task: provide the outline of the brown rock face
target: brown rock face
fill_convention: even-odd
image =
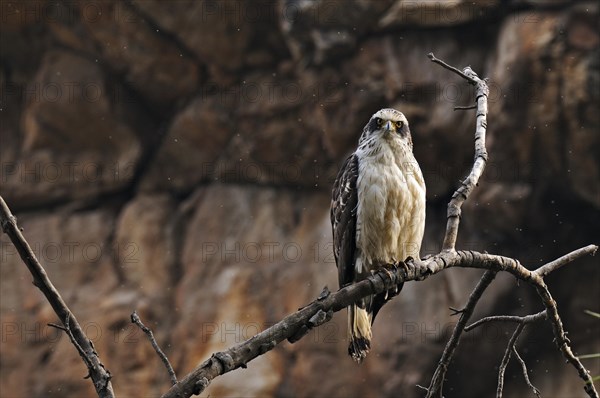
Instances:
[[[3,185],[5,184],[7,199],[19,202],[23,206],[34,206],[69,199],[94,198],[101,194],[122,190],[131,182],[141,152],[140,143],[131,127],[116,113],[120,100],[112,97],[100,68],[95,63],[66,51],[49,51],[44,57],[38,73],[22,91],[24,107],[20,122],[20,156],[13,162],[3,164]],[[17,144],[8,137],[8,144]]]
[[[194,92],[198,86],[200,67],[184,49],[180,48],[161,34],[160,29],[138,14],[135,9],[123,2],[99,2],[91,1],[81,5],[84,16],[82,21],[87,34],[99,50],[100,55],[115,72],[121,75],[126,82],[142,94],[143,98],[151,103],[164,107],[177,100]]]
[[[468,65],[490,80],[487,169],[478,187],[463,209],[458,247],[514,256],[531,268],[585,244],[600,242],[600,63],[599,6],[594,2],[488,2],[322,1],[105,1],[69,2],[0,2],[0,192],[16,214],[27,238],[114,377],[114,388],[121,397],[158,396],[169,388],[168,376],[142,333],[128,321],[134,308],[151,328],[181,377],[214,352],[245,340],[315,298],[324,286],[338,288],[329,221],[330,188],[343,158],[353,149],[368,118],[381,107],[396,107],[407,115],[413,135],[415,155],[426,177],[428,199],[427,223],[422,256],[440,251],[448,199],[472,163],[474,112],[452,110],[475,101],[470,86],[426,58],[429,52],[459,67]],[[423,396],[417,385],[427,385],[455,321],[447,307],[461,307],[481,274],[470,270],[452,270],[422,282],[406,284],[399,297],[384,306],[375,324],[372,353],[360,367],[347,356],[345,311],[292,346],[287,341],[242,369],[215,380],[204,394],[214,397],[241,396],[317,397]],[[94,392],[84,366],[68,339],[46,323],[59,321],[36,288],[6,235],[0,239],[0,393],[2,397],[92,397]],[[550,277],[548,283],[578,355],[600,351],[600,323],[583,310],[598,311],[599,270],[597,257],[580,260]],[[494,395],[497,370],[512,328],[505,325],[491,325],[466,335],[448,373],[445,392],[448,396],[473,397]],[[576,371],[565,365],[554,347],[550,328],[541,324],[526,330],[516,346],[528,365],[532,382],[548,397],[584,396]],[[501,274],[479,304],[474,319],[493,314],[525,314],[540,311],[536,292]],[[507,368],[505,396],[530,395],[517,365]],[[600,363],[586,360],[593,375],[600,374]]]

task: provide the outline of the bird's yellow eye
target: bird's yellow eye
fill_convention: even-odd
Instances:
[[[397,121],[396,120],[395,125],[398,130],[402,128],[403,126],[403,121]]]
[[[383,124],[383,120],[380,118],[376,118],[376,122],[378,126],[381,126]]]

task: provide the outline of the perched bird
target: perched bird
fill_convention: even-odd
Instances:
[[[386,265],[405,260],[409,257],[418,258],[424,231],[425,219],[425,186],[421,170],[412,153],[413,145],[407,120],[401,112],[393,109],[382,109],[375,113],[364,128],[355,152],[348,157],[339,172],[334,184],[331,207],[331,218],[333,233],[333,246],[340,288],[366,278],[371,272],[379,270]],[[400,284],[397,289],[382,294],[370,296],[348,307],[349,355],[360,364],[369,351],[372,336],[371,327],[378,312],[385,303],[402,288]]]

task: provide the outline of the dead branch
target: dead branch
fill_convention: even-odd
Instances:
[[[546,318],[546,311],[542,311],[532,315],[522,316],[508,316],[504,315],[498,316],[492,316],[483,318],[472,324],[465,327],[464,330],[468,332],[486,323],[495,321],[502,322],[511,322],[515,323],[526,324],[541,320]]]
[[[505,371],[512,354],[514,353],[521,366],[524,377],[527,384],[532,390],[536,396],[540,397],[540,392],[530,381],[527,368],[525,361],[521,358],[516,349],[516,343],[519,336],[524,329],[526,325],[542,320],[547,318],[545,310],[532,315],[522,316],[492,316],[483,318],[476,322],[464,328],[466,332],[470,331],[486,323],[493,322],[502,322],[519,323],[508,343],[499,368],[497,391],[497,398],[501,398],[503,389]]]
[[[103,365],[91,342],[84,333],[77,320],[64,301],[54,286],[18,227],[16,218],[12,214],[4,199],[0,195],[0,221],[3,232],[7,234],[19,253],[21,258],[33,276],[33,284],[40,289],[54,310],[59,319],[64,324],[64,329],[72,340],[87,368],[99,398],[109,398],[114,397],[110,373]]]
[[[466,110],[477,109],[477,105],[473,105],[469,106],[456,106],[454,107],[454,111],[461,110]]]
[[[525,380],[527,385],[531,388],[533,393],[539,398],[541,397],[541,393],[540,392],[531,382],[528,374],[528,370],[525,361],[522,359],[517,350],[516,347],[513,347],[513,352],[516,358],[519,362],[521,366],[523,374]]]
[[[476,84],[478,82],[471,76],[470,76],[463,71],[461,71],[455,67],[450,65],[443,61],[435,57],[434,53],[429,53],[428,56],[432,62],[436,63],[449,70],[457,74],[472,84]]]
[[[77,341],[70,328],[69,323],[70,325],[69,319],[67,314],[67,319],[62,323],[66,326],[62,326],[52,323],[47,323],[48,326],[56,328],[65,332],[69,338],[71,342],[75,347],[79,353],[89,370],[93,365],[93,364],[89,357],[85,352],[81,346]],[[85,378],[90,378],[89,372],[88,374]]]
[[[460,341],[463,329],[466,329],[466,325],[472,314],[477,303],[485,290],[491,283],[494,279],[497,273],[496,271],[488,270],[484,274],[469,297],[469,299],[463,310],[459,311],[460,315],[460,319],[455,327],[451,336],[447,343],[431,381],[429,388],[427,388],[427,398],[431,397],[437,392],[442,391],[446,373],[451,359]]]
[[[475,153],[474,162],[470,173],[453,195],[448,205],[447,226],[442,248],[443,251],[454,251],[457,237],[462,205],[477,184],[479,179],[483,172],[488,157],[485,145],[488,113],[487,100],[489,92],[486,81],[481,79],[469,66],[462,71],[436,58],[432,52],[429,56],[431,61],[457,74],[475,86],[477,102],[477,115],[475,137]],[[586,253],[595,253],[596,249],[592,249],[588,246],[570,253],[539,268],[532,273],[531,277],[525,280],[534,285],[546,308],[546,312],[552,324],[556,342],[559,348],[568,361],[575,367],[579,375],[585,382],[585,390],[590,396],[597,397],[598,395],[594,387],[589,373],[572,353],[556,307],[556,303],[552,298],[543,280],[544,276]],[[442,389],[445,373],[473,307],[483,294],[476,288],[469,298],[467,307],[472,309],[466,314],[461,315],[461,320],[457,324],[436,369],[427,393],[428,398],[435,396],[442,397]],[[484,278],[489,277],[484,274],[477,287],[483,286],[484,291],[488,284],[484,284]],[[499,377],[498,391],[501,396],[502,389]],[[507,350],[507,361],[510,356],[510,350]],[[521,322],[519,326],[524,327],[525,323]]]
[[[394,270],[382,270],[359,282],[329,294],[324,294],[298,311],[287,316],[279,322],[242,343],[223,351],[214,354],[182,379],[161,397],[165,398],[188,397],[202,392],[214,378],[241,367],[245,368],[250,361],[274,348],[278,344],[285,340],[296,341],[311,329],[332,319],[332,314],[369,295],[382,293],[403,282],[423,280],[446,269],[455,267],[483,269],[498,272],[508,272],[523,281],[536,286],[542,280],[524,267],[515,259],[491,254],[468,251],[444,251],[424,261],[408,259],[405,267],[398,267]],[[594,253],[598,246],[590,245],[583,249],[588,254]],[[548,307],[556,306],[556,302],[544,303]],[[590,381],[590,391],[596,391]],[[587,379],[580,375],[587,382],[590,375],[586,373]],[[598,397],[593,395],[588,393],[592,397]]]
[[[547,315],[551,323],[555,338],[555,342],[566,359],[570,363],[575,367],[579,375],[585,382],[584,389],[589,396],[597,398],[598,394],[593,383],[590,373],[573,353],[570,346],[570,341],[567,337],[563,327],[562,321],[558,313],[557,304],[553,299],[549,291],[542,278],[536,272],[534,279],[536,280],[533,283],[546,308]],[[598,247],[592,251],[595,253]],[[560,267],[554,267],[555,270]]]
[[[514,353],[521,366],[525,381],[532,390],[536,396],[540,397],[540,392],[531,382],[528,375],[528,371],[525,362],[520,356],[516,348],[516,343],[519,336],[524,329],[526,325],[547,318],[546,311],[542,311],[536,314],[521,317],[517,316],[493,316],[484,318],[466,328],[465,331],[471,330],[485,323],[494,321],[505,322],[516,322],[518,325],[508,343],[499,370],[497,390],[497,398],[501,398],[503,388],[505,371],[512,354]]]
[[[540,278],[544,278],[546,276],[550,273],[563,266],[569,263],[578,258],[589,254],[585,247],[580,249],[575,250],[551,262],[541,266],[534,271]]]
[[[513,333],[507,345],[503,358],[499,367],[498,377],[498,381],[496,397],[498,398],[502,398],[503,387],[504,383],[504,377],[505,371],[518,338],[525,327],[525,323],[519,323],[517,327]]]
[[[458,234],[462,205],[476,186],[484,170],[488,157],[486,149],[486,138],[489,89],[485,80],[480,79],[476,73],[468,66],[462,71],[436,58],[432,52],[428,56],[432,62],[436,63],[462,77],[469,83],[475,86],[476,94],[476,105],[469,107],[455,107],[454,110],[476,108],[475,152],[474,161],[470,174],[462,181],[461,185],[455,192],[447,206],[447,226],[441,250],[454,251]],[[443,394],[443,385],[448,366],[460,341],[464,329],[478,301],[495,276],[487,271],[482,277],[475,289],[471,294],[459,321],[455,326],[451,337],[446,346],[433,376],[427,392],[427,398],[433,397],[437,395],[441,398]]]
[[[484,170],[488,157],[485,145],[486,139],[489,88],[485,80],[479,78],[477,74],[468,66],[462,71],[436,58],[433,53],[427,54],[432,61],[457,74],[475,86],[476,98],[476,116],[475,149],[474,162],[470,174],[462,181],[461,185],[454,193],[451,200],[448,205],[447,214],[447,225],[443,243],[442,250],[454,250],[457,238],[462,206],[477,184]],[[469,109],[472,107],[464,108],[458,107],[458,109]]]
[[[131,322],[137,325],[146,335],[155,351],[163,363],[169,374],[170,379],[173,386],[177,383],[177,378],[174,370],[167,357],[158,345],[151,329],[150,329],[144,325],[136,311],[131,314]]]

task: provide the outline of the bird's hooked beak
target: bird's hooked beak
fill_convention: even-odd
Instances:
[[[395,127],[393,123],[392,122],[388,120],[383,127],[384,133],[387,137],[388,135],[395,131]]]

